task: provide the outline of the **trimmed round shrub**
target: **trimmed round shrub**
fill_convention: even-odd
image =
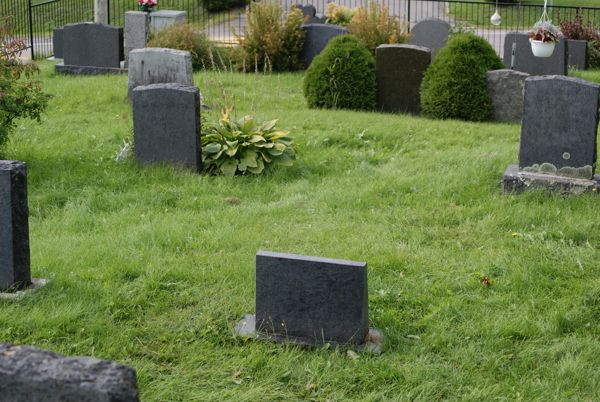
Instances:
[[[205,68],[208,69],[212,68],[213,64],[217,62],[211,54],[212,50],[210,43],[207,38],[203,33],[199,33],[193,25],[186,23],[181,24],[174,24],[163,29],[152,35],[147,45],[149,47],[154,47],[167,48],[179,50],[189,51],[191,55],[193,69],[197,70]]]
[[[376,98],[376,86],[375,63],[373,56],[365,45],[352,35],[340,35],[331,40],[321,54],[314,58],[304,77],[304,95],[310,108],[339,108],[361,110],[370,110],[375,108]]]
[[[473,121],[481,121],[488,120],[493,112],[491,101],[487,93],[486,76],[486,71],[504,68],[503,64],[493,48],[488,42],[472,33],[460,33],[452,36],[425,73],[421,86],[421,105],[423,113],[428,116],[441,119],[452,118]]]

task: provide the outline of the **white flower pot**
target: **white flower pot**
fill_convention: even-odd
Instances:
[[[555,46],[555,42],[546,42],[535,40],[530,39],[531,47],[534,56],[544,58],[551,57],[553,53]]]

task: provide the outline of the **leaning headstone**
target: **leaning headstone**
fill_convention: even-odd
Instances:
[[[301,51],[300,56],[305,68],[309,67],[315,57],[320,54],[323,49],[327,46],[328,42],[336,36],[346,34],[348,33],[348,28],[331,24],[306,24],[301,26],[305,33],[305,38],[302,50]]]
[[[542,186],[557,190],[573,192],[596,191],[600,188],[594,173],[596,158],[596,142],[599,114],[600,85],[575,78],[559,76],[528,77],[525,81],[523,116],[518,167],[514,165],[509,167],[504,176],[503,185],[505,191],[521,191],[529,187],[537,187]]]
[[[58,27],[53,29],[53,34],[52,38],[54,58],[57,59],[62,59],[63,57],[63,38],[64,28],[62,27]]]
[[[2,160],[0,164],[0,291],[28,287],[31,283],[28,214],[27,189],[27,171],[26,166],[23,162]]]
[[[506,67],[533,75],[568,75],[567,56],[568,58],[567,50],[568,48],[566,40],[560,40],[556,45],[552,56],[547,58],[535,57],[532,52],[529,35],[525,33],[521,33],[511,32],[506,35],[504,45],[504,55],[503,60]]]
[[[140,49],[145,47],[149,37],[149,19],[148,12],[136,11],[129,11],[125,13],[124,34],[124,41],[125,63],[126,67],[128,64],[128,56],[131,51],[135,49]]]
[[[578,70],[586,70],[587,66],[588,42],[585,40],[576,40],[568,39],[568,66],[576,68]]]
[[[175,83],[188,86],[193,86],[193,72],[190,52],[163,48],[144,48],[131,51],[129,55],[128,78],[128,93],[130,97],[133,89],[139,86],[146,85],[164,83]]]
[[[439,52],[445,45],[448,39],[451,29],[451,25],[444,21],[436,19],[427,19],[419,22],[411,29],[411,36],[410,43],[417,46],[427,47],[427,48],[431,49],[431,57],[433,61]]]
[[[256,316],[248,315],[236,325],[237,335],[255,336],[281,342],[289,342],[309,346],[330,343],[350,344],[376,351],[380,349],[381,335],[375,330],[368,330],[368,317],[367,263],[361,262],[260,251],[256,255]],[[368,346],[378,343],[377,347]]]
[[[394,44],[395,45],[381,45],[376,48],[377,103],[378,109],[382,111],[419,114],[420,110],[420,87],[423,76],[431,61],[431,49],[418,46]]]
[[[187,18],[187,11],[163,10],[150,13],[150,22],[152,33],[158,31],[172,25],[178,24],[185,23]]]
[[[135,369],[109,361],[88,357],[67,357],[48,351],[26,346],[19,346],[8,344],[0,344],[0,402],[32,402],[36,401],[55,402],[139,402],[139,394],[137,386]]]
[[[518,71],[507,69],[496,70],[488,71],[486,75],[487,85],[487,92],[492,102],[493,110],[492,120],[500,122],[517,122],[521,121],[523,109],[523,91],[525,79],[529,77],[529,74]]]
[[[106,73],[121,73],[125,71],[119,67],[123,57],[123,28],[101,24],[89,23],[65,24],[63,35],[63,55],[64,63],[56,65],[56,72],[63,73],[93,74]]]
[[[197,87],[171,84],[155,84],[137,87],[132,91],[134,132],[134,150],[135,160],[140,164],[157,163],[168,163],[178,167],[188,168],[199,173],[201,169],[201,151],[199,139],[200,133],[200,94]]]

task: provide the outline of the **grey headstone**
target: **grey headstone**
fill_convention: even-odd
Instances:
[[[300,59],[303,61],[305,69],[309,67],[315,57],[320,54],[322,50],[326,47],[329,41],[336,36],[349,33],[347,28],[331,24],[306,24],[301,26],[305,33],[305,40],[300,55]]]
[[[427,19],[419,22],[411,29],[411,36],[410,43],[414,45],[425,47],[431,49],[431,57],[433,61],[439,52],[445,45],[448,39],[451,29],[451,25],[444,21],[436,19]]]
[[[27,189],[27,172],[26,165],[22,162],[1,160],[0,165],[0,291],[15,288],[22,288],[31,284],[28,216]]]
[[[531,75],[568,75],[567,58],[567,40],[560,40],[556,45],[552,56],[547,58],[541,58],[533,55],[528,34],[512,32],[506,35],[504,45],[504,56],[503,60],[506,67],[511,68],[512,51],[514,43],[516,45],[513,70],[525,72]]]
[[[133,90],[134,153],[136,161],[143,164],[150,163],[169,163],[178,167],[188,168],[199,173],[201,169],[201,152],[199,139],[200,133],[200,94],[198,88],[176,84],[155,84],[144,86],[139,86]]]
[[[129,53],[128,72],[128,92],[130,96],[134,88],[138,86],[163,83],[175,83],[187,86],[193,86],[193,72],[190,52],[163,48],[144,48],[134,50]]]
[[[54,57],[57,59],[62,59],[63,57],[63,38],[64,28],[62,27],[58,27],[53,29],[53,34],[52,38],[53,44],[53,49]]]
[[[136,374],[133,368],[109,361],[88,357],[65,357],[49,351],[42,350],[28,346],[18,346],[7,344],[0,344],[0,402],[139,402],[139,393],[137,387]]]
[[[150,13],[150,23],[152,31],[155,32],[165,28],[171,25],[185,23],[187,19],[187,11],[163,10]]]
[[[585,40],[576,40],[568,39],[568,65],[575,68],[579,70],[587,70],[587,62],[588,42]]]
[[[78,23],[65,25],[63,34],[64,42],[63,49],[64,65],[80,66],[119,68],[121,60],[123,60],[123,28],[93,23]]]
[[[420,113],[420,87],[423,76],[431,61],[431,49],[418,46],[394,44],[395,45],[381,45],[376,48],[377,103],[378,109],[388,112],[406,112],[416,114]]]
[[[529,77],[529,74],[518,71],[507,69],[501,69],[499,70],[488,71],[486,76],[487,82],[487,90],[493,106],[493,120],[501,122],[517,122],[521,121],[523,109],[523,91],[525,79]]]
[[[304,16],[307,17],[311,18],[316,16],[316,13],[317,11],[314,5],[305,5],[307,6],[302,6],[301,9],[302,11]]]
[[[317,344],[330,341],[344,343],[363,344],[368,331],[367,263],[359,262],[259,251],[256,256],[256,327],[258,332],[273,338],[298,340],[307,344]]]
[[[124,40],[125,54],[126,66],[128,63],[128,56],[129,52],[135,49],[140,49],[145,47],[149,36],[149,13],[140,11],[129,11],[125,13]]]
[[[596,139],[598,124],[598,116],[600,85],[575,78],[560,76],[528,77],[525,82],[523,116],[519,160],[519,168],[524,171],[536,172],[588,179],[593,177],[596,159]]]

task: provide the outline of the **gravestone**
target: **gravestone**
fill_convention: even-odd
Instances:
[[[445,46],[451,31],[451,25],[444,21],[436,19],[428,19],[418,22],[411,30],[410,44],[425,47],[431,49],[431,60],[435,59],[440,50]]]
[[[148,12],[136,11],[129,11],[125,13],[124,36],[125,66],[128,66],[128,56],[131,51],[135,49],[140,49],[145,47],[149,37],[149,19]]]
[[[568,48],[566,40],[560,40],[556,45],[552,56],[547,58],[542,58],[534,56],[532,52],[528,33],[519,33],[514,32],[506,34],[504,45],[504,55],[503,60],[506,67],[511,68],[513,46],[515,46],[514,65],[512,69],[534,75],[568,75],[567,56],[568,58],[567,50]]]
[[[88,357],[65,357],[52,352],[39,349],[28,346],[19,346],[7,344],[0,344],[0,402],[32,402],[36,401],[55,402],[139,402],[135,369],[109,361]]]
[[[167,27],[172,25],[185,23],[187,18],[187,11],[163,10],[159,11],[155,11],[150,13],[150,24],[152,32],[156,32]]]
[[[198,88],[171,83],[166,84],[155,84],[137,87],[132,91],[134,132],[134,153],[136,161],[143,164],[152,163],[169,163],[177,167],[189,168],[198,173],[201,169],[201,152],[199,139],[200,133],[200,94]]]
[[[378,110],[389,112],[397,112],[418,114],[420,110],[420,87],[423,76],[431,61],[431,52],[429,48],[411,45],[393,44],[395,45],[381,45],[376,48],[377,103]]]
[[[536,76],[525,79],[523,116],[518,168],[514,166],[509,167],[504,177],[503,184],[505,191],[520,191],[527,187],[541,185],[551,188],[575,192],[586,191],[597,191],[598,184],[594,174],[596,159],[596,137],[598,128],[600,85],[575,78],[560,76]]]
[[[193,72],[190,52],[163,48],[144,48],[131,51],[129,55],[128,78],[128,93],[131,98],[132,90],[138,86],[163,83],[175,83],[187,86],[193,86]]]
[[[523,109],[523,91],[525,79],[529,77],[529,74],[518,71],[507,69],[496,70],[488,71],[486,75],[487,85],[487,92],[492,102],[493,110],[493,115],[492,120],[500,122],[517,122],[521,121]]]
[[[63,38],[64,28],[62,27],[58,27],[53,29],[53,34],[52,38],[54,58],[57,59],[62,59],[63,57]]]
[[[568,65],[575,68],[579,70],[587,70],[587,60],[588,44],[586,40],[576,40],[568,39]]]
[[[310,20],[311,19],[314,17],[316,17],[316,13],[317,11],[314,5],[304,5],[306,6],[301,6],[301,9],[306,19],[307,16]]]
[[[102,73],[120,73],[124,72],[120,67],[121,60],[123,60],[123,28],[93,23],[65,24],[63,35],[63,55],[64,63],[56,66],[56,72],[63,73],[95,74]]]
[[[27,187],[27,172],[26,165],[22,162],[1,160],[0,165],[0,291],[27,287],[31,284],[28,216]]]
[[[315,57],[320,54],[323,49],[327,46],[328,42],[336,36],[349,33],[347,28],[331,24],[305,24],[301,27],[305,32],[305,38],[302,50],[301,51],[300,56],[305,68],[309,67]]]

